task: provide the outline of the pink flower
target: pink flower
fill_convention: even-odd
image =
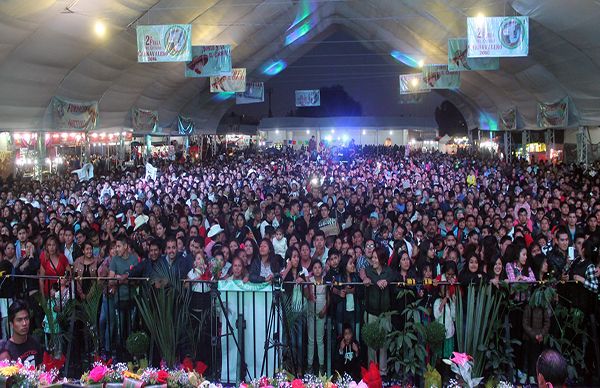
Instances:
[[[367,384],[362,380],[357,384],[357,388],[369,388]]]
[[[259,381],[259,387],[263,388],[268,386],[269,384],[268,378],[263,376]]]
[[[303,388],[304,386],[303,381],[299,379],[294,379],[292,382],[292,388]]]
[[[246,388],[248,387],[246,383],[242,382],[242,384],[241,382],[239,388]]]
[[[101,364],[96,366],[90,371],[89,375],[89,379],[93,382],[97,383],[101,381],[105,376],[108,371],[108,368],[104,365]]]
[[[45,372],[39,375],[39,381],[42,386],[45,385],[51,385],[53,381],[53,377],[51,373],[49,372]]]
[[[450,360],[460,366],[461,366],[465,365],[468,361],[472,361],[473,360],[471,356],[466,354],[467,353],[461,353],[453,352],[453,356]]]
[[[353,381],[351,381],[348,386],[348,388],[357,388],[357,383]]]

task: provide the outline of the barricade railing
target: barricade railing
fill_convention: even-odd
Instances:
[[[295,373],[310,371],[331,374],[337,369],[335,361],[343,324],[350,324],[356,339],[362,344],[361,329],[375,315],[368,313],[364,295],[369,289],[362,282],[303,282],[247,283],[242,282],[191,280],[181,280],[181,293],[188,293],[187,306],[189,310],[186,341],[195,342],[178,344],[179,360],[193,352],[198,360],[208,365],[207,376],[226,383],[232,383],[272,374],[282,369]],[[0,278],[0,289],[6,286],[6,282],[33,280],[49,285],[54,283],[61,285],[40,299],[41,292],[22,295],[15,289],[15,297],[22,297],[31,303],[34,312],[32,321],[36,329],[43,327],[43,342],[56,353],[57,347],[53,324],[63,325],[59,328],[63,348],[57,351],[66,355],[65,376],[76,377],[93,362],[97,350],[125,362],[131,358],[125,348],[126,340],[134,330],[147,330],[148,324],[140,313],[136,298],[149,298],[160,289],[155,286],[156,279],[140,277],[117,280],[111,277],[5,275]],[[86,326],[77,323],[76,315],[69,307],[69,302],[77,299],[77,283],[85,280],[99,285],[100,298],[91,322]],[[415,291],[415,299],[420,288],[442,286],[463,286],[456,282],[408,279],[402,282],[389,282],[388,287]],[[352,287],[354,291],[353,302],[340,307],[340,300],[333,310],[331,302],[325,311],[324,305],[331,297],[331,288]],[[600,361],[596,328],[596,318],[593,313],[590,318],[590,339],[594,347],[595,358]],[[152,338],[149,358],[151,363],[158,364],[162,356],[156,339]],[[51,311],[68,314],[66,322],[53,323],[46,317]],[[531,287],[546,285],[546,281],[529,282],[521,281],[508,284],[526,284]],[[503,328],[506,338],[511,338],[509,320],[505,318]],[[99,345],[96,350],[89,342],[95,334]],[[574,281],[561,281],[557,284],[578,283]],[[79,304],[92,302],[78,300]],[[45,301],[49,307],[40,306]],[[86,317],[77,316],[83,322]]]

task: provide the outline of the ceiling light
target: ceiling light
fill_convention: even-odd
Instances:
[[[97,36],[102,37],[104,36],[106,32],[106,28],[105,24],[101,21],[96,21],[94,29]]]
[[[418,61],[418,65],[421,69],[424,65],[424,60],[422,59]]]
[[[419,79],[418,78],[414,78],[411,80],[411,84],[413,87],[417,87],[419,83]]]

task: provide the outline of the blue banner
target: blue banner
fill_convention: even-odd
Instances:
[[[181,116],[178,116],[178,133],[181,135],[186,135],[184,136],[191,135],[194,131],[195,127],[195,123],[189,118],[185,118]]]
[[[206,46],[192,46],[192,58],[191,62],[186,63],[185,73],[185,77],[200,77],[223,76],[227,76],[232,75],[231,45],[210,45]]]
[[[242,92],[236,93],[236,104],[242,104],[259,103],[264,102],[264,82],[246,82],[246,91]]]

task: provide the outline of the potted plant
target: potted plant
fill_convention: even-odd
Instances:
[[[148,335],[145,332],[140,331],[131,333],[127,339],[126,344],[126,348],[130,355],[131,354],[134,360],[133,364],[128,368],[132,370],[137,369],[143,369],[148,366],[148,362],[146,360],[146,356],[148,352],[150,344],[150,340]]]

